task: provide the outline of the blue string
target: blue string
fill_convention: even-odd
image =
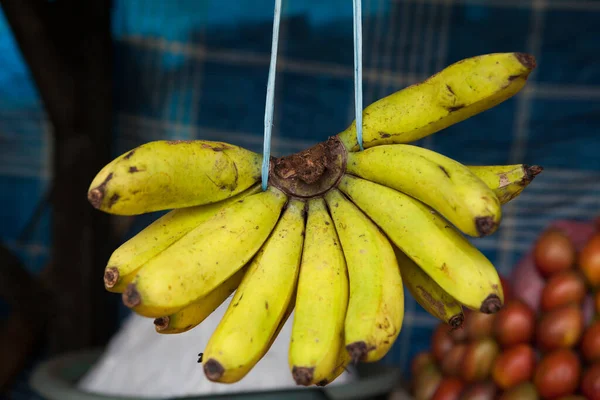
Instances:
[[[278,44],[281,7],[281,0],[275,0],[274,18],[272,40],[271,56],[270,63],[267,87],[267,91],[264,122],[264,133],[263,156],[262,169],[261,173],[262,177],[262,189],[266,191],[268,183],[269,168],[270,162],[271,142],[271,138],[274,104],[274,96],[276,67]]]
[[[353,8],[354,46],[354,73],[355,95],[355,120],[357,140],[360,150],[364,150],[362,136],[362,119],[363,99],[362,76],[362,9],[361,0],[353,0],[354,10]]]

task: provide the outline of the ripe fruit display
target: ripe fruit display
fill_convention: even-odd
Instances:
[[[471,384],[461,392],[459,400],[487,400],[496,398],[497,390],[496,385],[491,380],[485,380],[487,381],[482,381]]]
[[[585,360],[591,362],[600,361],[600,321],[596,321],[589,326],[586,330],[581,341],[581,348],[580,350]]]
[[[88,199],[97,210],[118,215],[135,215],[164,210],[171,210],[114,251],[105,268],[104,285],[108,291],[122,294],[123,303],[137,314],[153,319],[158,334],[177,334],[196,327],[233,293],[227,311],[203,349],[203,369],[206,377],[213,382],[232,383],[243,379],[268,351],[293,310],[289,370],[298,386],[325,385],[336,379],[350,362],[377,362],[387,354],[401,331],[404,318],[404,287],[430,313],[452,329],[462,326],[465,308],[475,313],[494,314],[504,305],[503,283],[493,265],[466,236],[477,238],[493,234],[502,222],[502,205],[516,198],[543,169],[534,165],[468,165],[411,143],[485,111],[518,93],[535,67],[535,57],[521,53],[495,53],[469,58],[451,65],[425,81],[396,92],[368,106],[363,113],[362,143],[358,143],[355,122],[342,132],[297,154],[269,159],[268,179],[261,186],[263,156],[230,143],[201,140],[148,142],[121,155],[100,170],[89,186]],[[440,381],[440,368],[431,362],[448,356],[452,339],[440,336],[432,357],[417,363],[419,372],[428,374],[427,382]],[[482,347],[462,350],[474,360],[486,360],[485,371],[474,365],[467,368],[473,379],[489,374],[497,345],[482,337]],[[422,391],[441,400],[462,389],[461,380],[441,380],[440,389]],[[459,376],[462,357],[461,349],[452,351],[454,361],[443,368]]]
[[[586,396],[587,399],[594,400],[600,400],[600,363],[595,363],[589,367],[584,370],[582,379],[581,388],[582,393]]]
[[[441,362],[441,368],[442,372],[445,376],[449,376],[456,377],[462,375],[462,366],[467,350],[467,345],[463,343],[457,343],[448,351]]]
[[[574,266],[575,258],[575,249],[572,242],[561,230],[555,229],[549,229],[541,235],[534,247],[534,255],[536,262],[536,266],[538,270],[545,278],[557,272],[570,269]]]
[[[593,236],[581,251],[578,259],[578,263],[589,284],[593,286],[597,286],[600,285],[600,233]]]
[[[561,348],[572,348],[579,342],[584,328],[584,321],[583,312],[580,306],[576,305],[567,305],[543,314],[538,323],[537,336],[537,344],[543,351],[549,351]]]
[[[599,236],[594,222],[557,221],[540,234],[540,238],[534,242],[530,252],[517,263],[510,279],[501,278],[506,287],[503,291],[512,295],[496,314],[487,314],[470,310],[464,313],[464,329],[453,329],[441,321],[435,331],[431,349],[437,349],[437,358],[429,352],[420,352],[419,359],[428,361],[428,366],[436,368],[442,376],[433,381],[433,386],[452,378],[450,389],[444,387],[444,393],[463,387],[458,398],[462,400],[510,400],[547,399],[574,400],[587,399],[600,400],[600,288],[594,281],[595,261],[600,249],[596,242]],[[420,370],[413,369],[412,393],[431,394],[417,399],[430,400],[437,389],[429,387]],[[436,366],[448,363],[451,354],[452,374]],[[459,376],[454,370],[460,361]]]
[[[557,273],[550,278],[547,283],[542,292],[541,303],[541,309],[545,312],[570,304],[576,304],[581,305],[585,298],[587,290],[583,274],[577,271],[572,271],[569,270]]]
[[[464,383],[459,379],[446,377],[441,380],[437,388],[432,397],[432,400],[459,400],[459,397],[464,388]]]
[[[535,325],[535,315],[528,305],[517,299],[513,299],[500,310],[495,317],[493,330],[496,338],[501,346],[508,347],[523,343],[528,343],[534,335]]]
[[[523,382],[527,382],[532,378],[536,360],[535,351],[529,344],[518,344],[506,350],[495,359],[492,374],[494,382],[503,390],[513,387]]]
[[[541,398],[548,399],[556,398],[573,394],[578,388],[581,376],[581,367],[579,357],[574,351],[567,349],[560,349],[543,355],[537,366],[534,378],[534,383]]]
[[[489,337],[474,341],[468,344],[462,359],[458,361],[460,368],[460,376],[467,382],[471,382],[480,381],[489,377],[495,360],[500,350],[499,346],[493,338]],[[457,347],[464,344],[454,346]]]
[[[496,319],[496,314],[487,314],[479,312],[471,312],[470,310],[466,310],[465,315],[464,328],[460,330],[457,329],[456,332],[464,331],[467,338],[474,340],[487,337],[492,336],[494,327],[494,323]]]

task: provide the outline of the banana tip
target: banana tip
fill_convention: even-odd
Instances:
[[[450,318],[448,322],[452,329],[453,330],[455,330],[461,328],[463,324],[464,320],[464,314],[461,312],[460,314],[454,315],[454,316]]]
[[[530,180],[532,180],[532,179],[543,171],[543,167],[538,165],[532,165],[534,166],[529,166],[527,169],[527,174]]]
[[[100,209],[105,196],[106,187],[108,183],[113,177],[113,173],[109,173],[101,184],[94,188],[89,191],[87,196],[89,201],[94,208]]]
[[[515,55],[518,61],[529,70],[532,70],[536,68],[536,60],[534,56],[530,54],[524,53],[515,53]]]
[[[100,189],[102,188],[94,188],[88,192],[88,200],[94,208],[99,209],[102,203],[103,197],[104,199],[104,194],[103,190]]]
[[[368,352],[367,344],[363,341],[358,341],[360,342],[355,342],[350,344],[345,347],[351,357],[353,364],[357,365],[357,363],[365,358]]]
[[[117,283],[120,277],[118,269],[114,267],[110,267],[105,270],[104,277],[104,283],[106,288],[113,288]]]
[[[298,367],[294,366],[292,369],[292,374],[293,378],[297,385],[308,386],[310,385],[313,379],[314,367]]]
[[[480,312],[488,314],[493,314],[498,312],[502,306],[502,302],[498,296],[494,294],[491,294],[484,300],[480,308]]]
[[[155,331],[160,332],[168,328],[170,320],[169,316],[165,316],[154,319]]]
[[[204,365],[203,369],[206,376],[209,380],[213,381],[217,381],[223,376],[224,372],[224,368],[217,360],[210,358]]]
[[[497,224],[491,216],[487,216],[483,217],[477,217],[475,220],[476,230],[480,237],[486,236],[494,232],[497,228]]]
[[[130,283],[127,287],[122,296],[122,301],[127,307],[132,308],[139,306],[141,303],[141,297],[137,289],[135,284]]]

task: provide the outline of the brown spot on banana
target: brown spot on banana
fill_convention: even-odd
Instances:
[[[449,179],[450,177],[450,175],[448,171],[442,166],[440,165],[438,166]]]
[[[140,172],[140,170],[135,166],[131,166],[128,171],[130,172],[128,173],[133,173]]]
[[[525,164],[522,168],[525,168],[525,174],[523,178],[519,184],[522,186],[526,186],[539,174],[543,171],[543,167],[538,165],[536,165],[530,166]]]
[[[449,275],[449,271],[447,266],[444,262],[440,268],[441,272],[447,275],[448,277]]]
[[[532,176],[532,178],[536,176],[542,172],[544,168],[541,166],[537,165],[533,165],[528,168],[528,174]]]
[[[88,200],[94,208],[99,209],[101,206],[104,199],[106,187],[108,183],[113,177],[113,173],[109,173],[103,182],[95,188],[89,191],[88,196]]]
[[[497,313],[501,308],[502,306],[502,302],[499,297],[495,294],[490,294],[482,303],[480,310],[482,313],[491,314]]]
[[[128,159],[132,157],[134,155],[135,151],[136,150],[133,150],[129,152],[124,158],[124,159]]]
[[[432,308],[436,309],[439,315],[445,317],[442,319],[446,319],[445,312],[444,304],[441,301],[434,299],[432,295],[426,290],[421,286],[420,285],[416,287],[420,292],[422,297],[425,300],[430,304]]]
[[[496,222],[494,220],[491,216],[487,216],[483,217],[476,217],[475,222],[476,228],[480,238],[488,235],[492,233],[496,230],[497,226]]]
[[[459,110],[465,107],[465,105],[464,104],[461,104],[453,106],[445,108],[451,113]]]
[[[116,193],[114,193],[109,200],[108,206],[109,210],[120,198],[120,195]]]
[[[234,168],[234,180],[230,184],[222,185],[220,188],[223,190],[227,189],[233,192],[237,188],[238,184],[239,174],[238,167],[235,161],[231,159],[229,155],[227,153],[223,153],[223,155],[229,159]]]
[[[507,173],[502,173],[500,174],[499,175],[499,184],[498,188],[503,188],[511,183],[507,175]]]
[[[229,149],[233,148],[232,147],[224,143],[220,143],[217,145],[211,145],[207,143],[202,143],[201,146],[203,148],[210,149],[216,152],[220,152]],[[180,143],[186,143],[191,142],[193,141],[177,141]]]
[[[239,303],[242,299],[244,294],[242,293],[240,296],[240,297],[234,305],[233,303],[233,307],[237,307],[239,304]]]
[[[449,319],[448,323],[451,327],[453,331],[454,330],[461,328],[463,324],[464,320],[464,315],[461,311],[461,313],[455,315]]]
[[[154,319],[155,331],[160,332],[168,328],[169,326],[170,320],[169,316],[165,316]]]
[[[130,283],[125,290],[122,295],[122,300],[125,306],[130,308],[134,308],[142,304],[140,293],[138,291],[135,284]]]
[[[515,53],[515,56],[518,60],[522,64],[527,68],[531,70],[532,70],[537,67],[536,66],[536,62],[535,57],[529,54],[523,53]]]
[[[217,360],[210,358],[204,365],[203,369],[206,376],[209,380],[213,381],[217,381],[223,376],[224,372],[224,368]]]
[[[292,369],[292,376],[296,384],[304,386],[309,386],[312,382],[314,371],[314,367],[300,367],[294,366]]]
[[[175,145],[183,143],[192,143],[192,140],[171,140],[166,142],[171,145]]]
[[[359,341],[346,345],[346,349],[350,355],[352,362],[356,365],[360,361],[366,358],[367,354],[369,350],[365,341]]]
[[[232,185],[232,191],[236,189],[238,185],[239,176],[239,172],[237,164],[234,162],[233,161],[234,171],[235,175],[234,182]]]
[[[118,283],[120,276],[118,269],[115,267],[109,267],[105,270],[104,277],[104,283],[106,288],[112,288]]]

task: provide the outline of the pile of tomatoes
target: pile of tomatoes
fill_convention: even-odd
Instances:
[[[412,361],[412,394],[416,400],[527,400],[531,399],[600,400],[600,224],[597,220],[595,228],[583,236],[577,224],[566,229],[554,225],[541,234],[528,256],[529,265],[519,264],[511,280],[502,279],[506,303],[499,312],[492,315],[466,310],[463,327],[453,330],[443,322],[438,325],[432,337],[430,351],[418,354]]]

